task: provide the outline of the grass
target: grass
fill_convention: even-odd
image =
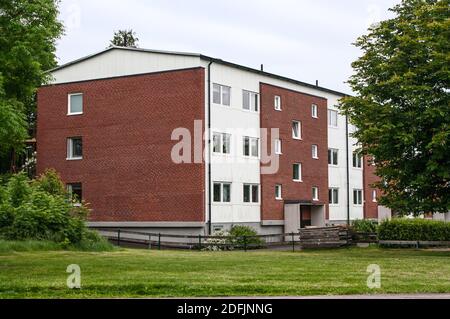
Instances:
[[[65,247],[61,244],[56,243],[51,241],[39,241],[35,240],[19,241],[12,241],[0,240],[0,254],[8,253],[21,252],[27,252],[58,251],[63,250],[76,251],[93,252],[110,251],[114,251],[115,247],[106,240],[105,239],[101,239],[96,241],[84,240],[77,244]]]
[[[154,251],[122,249],[109,252],[93,252],[55,251],[0,253],[0,298],[44,298],[163,297],[248,296],[280,296],[397,293],[450,293],[450,251],[398,250],[381,249],[373,247],[365,249],[355,248],[348,249],[298,252],[263,251],[241,252],[200,252],[178,251]],[[78,264],[81,268],[82,290],[71,290],[66,287],[67,274],[66,269],[69,264]],[[367,268],[371,263],[380,265],[382,272],[382,289],[370,290],[367,286]]]

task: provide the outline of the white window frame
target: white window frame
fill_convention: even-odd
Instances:
[[[250,137],[248,136],[244,136],[243,139],[243,155],[244,157],[253,158],[259,158],[260,154],[260,143],[259,138]],[[245,143],[248,138],[249,148],[249,155],[245,154]],[[254,156],[253,149],[253,145],[254,147],[256,142],[257,152],[256,156],[255,154]]]
[[[353,189],[353,205],[356,206],[362,206],[364,201],[363,196],[363,190],[359,189]]]
[[[318,155],[319,149],[318,151],[318,146],[317,144],[313,144],[312,147],[312,158],[317,160],[318,158],[319,160],[319,153]]]
[[[260,101],[259,94],[255,92],[247,90],[243,90],[243,102],[242,109],[245,111],[256,113],[259,113],[259,108],[260,110],[259,104],[260,106]],[[245,103],[245,94],[248,93],[249,97],[249,102],[248,100],[249,105],[249,109],[247,109],[244,107]],[[254,104],[255,109],[252,109],[251,101],[253,100],[255,102],[255,106]]]
[[[213,185],[213,202],[216,203],[227,204],[231,204],[232,200],[232,183],[230,182],[214,182]],[[220,201],[216,201],[214,192],[215,188],[216,185],[220,185]],[[224,185],[229,185],[229,201],[224,201]]]
[[[281,96],[275,95],[274,98],[274,109],[277,111],[282,111],[282,101]]]
[[[224,85],[216,83],[213,83],[213,103],[219,105],[230,107],[231,105],[231,96],[232,92],[231,91],[231,87],[229,86]],[[224,88],[228,88],[229,90],[229,104],[224,104]],[[220,99],[219,103],[215,102],[214,101],[214,91],[215,87],[218,87],[219,89],[219,93]]]
[[[331,191],[331,195],[329,199],[329,205],[332,206],[338,206],[340,201],[340,189],[336,187],[333,187],[329,188],[329,196]],[[337,191],[337,197],[335,197],[335,191]]]
[[[379,202],[378,201],[378,194],[377,190],[372,190],[372,201],[375,203]]]
[[[82,195],[81,198],[80,197],[76,203],[73,196],[73,186],[76,185],[80,185],[81,193],[83,193],[82,183],[70,183],[66,185],[66,189],[69,195],[72,202],[73,202],[73,206],[77,207],[81,207],[83,200]]]
[[[317,186],[313,186],[312,189],[312,197],[313,201],[319,201],[320,199],[319,192],[319,188]]]
[[[296,140],[302,140],[302,122],[297,120],[293,120],[292,123],[292,138]],[[298,132],[297,130],[298,136],[295,136],[294,124],[298,124]]]
[[[280,139],[275,139],[275,155],[280,155],[284,154],[282,152],[282,140]]]
[[[81,140],[83,144],[83,140],[82,137],[69,137],[71,138],[67,138],[67,158],[65,159],[72,161],[78,160],[82,160],[83,158],[83,156],[74,156],[73,153],[74,149],[73,145],[73,141],[76,139],[81,139]]]
[[[357,152],[353,152],[352,164],[353,168],[358,169],[362,169],[363,167],[363,156]]]
[[[227,155],[231,155],[231,143],[232,135],[227,133],[213,132],[213,134],[212,153],[218,155],[216,154]],[[214,149],[215,145],[214,140],[216,136],[219,136],[219,152],[215,151]],[[226,138],[227,137],[229,137],[229,143],[228,152],[224,152],[224,146]]]
[[[282,184],[276,184],[275,187],[275,199],[278,200],[283,200],[282,189]]]
[[[317,119],[318,117],[318,105],[316,104],[312,104],[311,107],[312,118],[313,118]]]
[[[328,162],[329,166],[338,167],[339,165],[339,149],[329,148],[328,151]],[[338,154],[337,155],[337,163],[335,163],[333,162],[334,158],[334,153]],[[330,151],[331,153],[331,164],[330,161]]]
[[[339,112],[335,110],[329,109],[328,110],[328,126],[332,128],[338,128],[339,124],[338,125],[339,119]],[[334,124],[333,121],[334,117],[332,115],[336,114],[336,121]]]
[[[84,98],[83,93],[71,93],[69,94],[68,95],[68,111],[67,115],[70,116],[82,115],[84,111]],[[82,98],[82,111],[80,112],[71,112],[71,97],[74,96],[81,96]]]
[[[298,170],[299,175],[298,178],[297,180],[293,175],[293,181],[296,182],[300,183],[303,182],[303,176],[302,167],[302,163],[294,163],[293,166],[293,174],[294,176],[295,168],[296,167],[300,168]]]
[[[246,204],[259,204],[260,202],[260,185],[258,184],[245,183],[244,185],[243,183],[243,203]],[[250,201],[249,202],[245,202],[245,191],[246,187],[248,187],[250,192],[249,197]],[[255,200],[253,191],[256,186],[257,190],[257,198],[255,202]]]

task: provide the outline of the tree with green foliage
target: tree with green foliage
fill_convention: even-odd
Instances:
[[[127,47],[136,48],[138,47],[138,43],[139,39],[136,37],[136,33],[131,29],[129,30],[120,30],[114,33],[114,37],[111,41],[111,46]]]
[[[25,140],[34,124],[36,111],[35,94],[38,87],[45,83],[49,78],[49,74],[44,72],[56,66],[55,52],[56,48],[56,41],[61,35],[63,31],[63,25],[57,20],[59,0],[0,0],[0,173],[10,170],[11,163],[23,149]]]
[[[444,213],[450,211],[450,119],[449,90],[450,34],[449,0],[404,0],[392,9],[395,16],[370,28],[368,34],[357,39],[356,46],[362,50],[363,54],[353,65],[355,72],[349,82],[356,95],[342,99],[340,107],[357,129],[353,136],[360,140],[362,153],[374,159],[376,173],[381,181],[375,185],[384,193],[379,203],[402,215],[440,212]]]

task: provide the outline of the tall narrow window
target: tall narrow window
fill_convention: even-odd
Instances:
[[[259,203],[259,185],[251,184],[244,184],[243,189],[243,193],[244,203]]]
[[[278,184],[276,185],[275,186],[275,198],[278,200],[282,200],[282,185]]]
[[[329,191],[329,203],[332,205],[338,205],[339,203],[339,189],[337,188],[330,188]]]
[[[319,201],[319,188],[317,187],[312,187],[312,195],[313,201]]]
[[[231,104],[231,89],[230,87],[217,84],[213,84],[213,103],[228,106],[232,105]]]
[[[280,139],[276,139],[275,142],[275,154],[277,155],[281,155],[282,153],[282,140]]]
[[[69,94],[68,97],[68,115],[76,115],[83,114],[83,94],[81,93],[77,93],[73,94]]]
[[[213,152],[219,154],[230,154],[231,152],[231,136],[230,134],[222,133],[213,133]]]
[[[328,161],[329,165],[337,166],[338,165],[339,151],[340,150],[334,149],[329,149],[328,152]]]
[[[328,110],[328,114],[329,126],[332,127],[337,128],[338,126],[338,112],[333,110]]]
[[[362,190],[356,189],[354,189],[353,194],[353,201],[354,205],[358,205],[358,206],[363,204],[363,195]]]
[[[293,180],[297,182],[302,182],[302,165],[301,163],[297,163],[293,165]]]
[[[362,168],[362,157],[359,152],[354,152],[353,155],[353,167],[356,168]]]
[[[274,99],[274,106],[275,110],[280,111],[281,111],[282,107],[281,101],[281,97],[279,96],[275,96]]]
[[[299,121],[293,121],[292,124],[292,135],[294,139],[300,139],[302,138],[301,129],[302,131],[301,122]]]
[[[67,138],[67,159],[70,160],[79,160],[83,158],[83,149],[82,138],[80,137],[75,137],[71,138]]]
[[[317,159],[319,158],[318,151],[318,145],[312,145],[312,157],[313,159]]]
[[[213,196],[214,202],[218,202],[227,203],[231,202],[231,184],[229,183],[223,183],[215,182],[213,186]]]
[[[372,193],[372,201],[376,203],[377,201],[377,190],[373,190]]]
[[[316,104],[312,104],[311,109],[313,119],[314,118],[318,118],[318,106]]]
[[[259,110],[259,97],[258,93],[253,92],[249,91],[243,90],[243,109],[255,112],[258,112]]]

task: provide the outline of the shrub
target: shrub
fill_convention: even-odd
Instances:
[[[246,226],[238,225],[234,225],[231,230],[229,235],[233,237],[233,243],[237,246],[242,248],[245,245],[250,248],[258,248],[262,246],[264,242],[260,238],[256,237],[259,234],[253,228]]]
[[[379,228],[379,240],[392,240],[415,241],[450,241],[450,223],[445,222],[420,219],[395,219],[383,222]]]
[[[219,238],[215,238],[209,238],[205,241],[204,245],[207,247],[203,250],[214,251],[220,251],[231,250],[233,249],[233,245],[232,241],[228,238],[231,235],[229,233],[223,230],[221,230],[213,233],[212,237],[220,237]],[[223,237],[225,238],[220,238],[221,237]]]
[[[378,222],[369,220],[354,220],[352,224],[352,229],[357,232],[368,233],[376,233],[378,230]]]

